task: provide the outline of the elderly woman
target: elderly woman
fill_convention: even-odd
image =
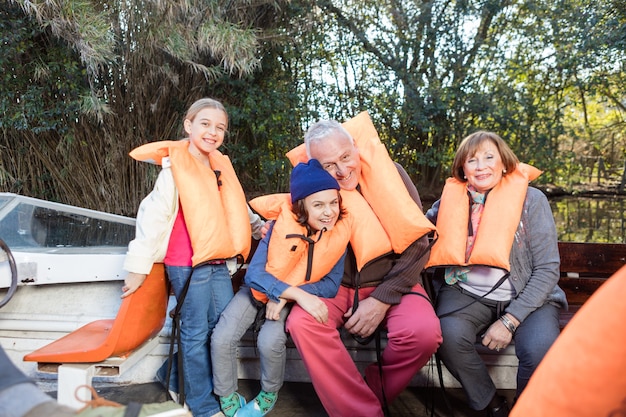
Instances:
[[[441,197],[426,214],[436,225],[440,237],[433,247],[427,267],[444,267],[444,282],[438,292],[436,310],[441,322],[443,342],[438,352],[446,367],[461,384],[467,396],[471,408],[484,411],[486,416],[508,416],[509,408],[506,399],[498,395],[484,363],[476,350],[476,341],[496,352],[515,342],[515,351],[519,361],[516,398],[521,393],[538,364],[559,334],[559,308],[568,308],[565,294],[557,285],[559,278],[559,256],[555,223],[547,200],[543,193],[527,184],[541,173],[531,166],[520,163],[508,145],[495,133],[480,131],[470,135],[461,142],[453,163],[453,177],[447,180]]]

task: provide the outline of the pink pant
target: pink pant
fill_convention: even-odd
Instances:
[[[378,364],[370,364],[365,371],[366,383],[343,344],[337,329],[343,326],[345,320],[343,315],[353,304],[354,290],[341,286],[336,297],[332,299],[324,299],[329,311],[329,321],[325,324],[321,324],[297,305],[292,308],[287,320],[286,327],[296,345],[311,378],[316,392],[330,417],[352,417],[356,416],[383,417],[381,381]],[[382,354],[384,391],[388,403],[392,402],[406,387],[417,372],[425,365],[441,343],[442,339],[439,321],[430,303],[424,297],[409,294],[402,297],[400,304],[391,307],[387,312],[385,323],[387,330],[388,343]],[[374,288],[360,288],[358,297],[363,300],[372,292]],[[425,290],[417,284],[412,290],[425,295]]]

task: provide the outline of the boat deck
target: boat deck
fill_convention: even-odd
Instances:
[[[442,392],[439,388],[409,387],[390,406],[390,417],[448,417],[452,415],[446,406]],[[310,383],[296,382],[286,382],[279,394],[278,402],[270,414],[273,417],[323,417],[327,415]],[[141,402],[146,403],[167,401],[169,397],[160,383],[151,383],[126,386],[100,385],[94,382],[94,387],[101,397],[123,404],[131,402]],[[446,394],[454,413],[454,417],[477,417],[483,415],[468,408],[464,401],[464,393],[459,389],[446,389]],[[254,398],[260,388],[258,380],[239,380],[239,391],[248,399]],[[514,390],[499,390],[511,403],[514,395]],[[54,397],[56,392],[48,392]],[[430,412],[434,405],[434,414]]]

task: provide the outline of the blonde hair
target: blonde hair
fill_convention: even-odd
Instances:
[[[206,108],[210,108],[219,110],[223,111],[226,117],[228,123],[228,114],[223,104],[215,99],[209,98],[203,98],[194,102],[189,108],[185,116],[184,120],[188,120],[193,121],[197,114],[201,111]]]
[[[466,181],[463,167],[466,160],[475,154],[479,147],[486,141],[490,141],[495,145],[502,160],[505,170],[509,173],[514,171],[519,161],[517,157],[503,139],[493,132],[485,131],[477,131],[463,139],[458,148],[452,166],[452,175],[458,180],[464,182]]]

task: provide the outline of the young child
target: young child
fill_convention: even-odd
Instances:
[[[246,258],[250,250],[251,224],[258,238],[263,221],[248,208],[244,193],[228,157],[216,150],[222,145],[228,126],[228,117],[224,106],[216,100],[205,98],[192,103],[184,119],[184,130],[188,136],[187,140],[154,142],[141,146],[130,153],[134,159],[163,165],[153,190],[141,203],[137,216],[135,239],[130,242],[123,269],[129,272],[125,280],[122,298],[132,294],[144,281],[154,262],[163,262],[178,302],[182,303],[180,337],[183,368],[185,401],[195,417],[207,417],[221,414],[218,400],[213,394],[212,370],[209,348],[210,337],[220,314],[233,296],[231,278],[225,260],[240,255]],[[183,301],[180,296],[189,280],[189,288]]]
[[[273,408],[284,379],[287,337],[284,328],[291,301],[297,303],[319,322],[324,323],[328,317],[328,310],[319,297],[335,297],[343,275],[345,253],[350,235],[349,215],[342,210],[338,182],[314,159],[306,163],[300,163],[292,171],[290,182],[290,193],[265,196],[250,201],[250,205],[265,218],[275,220],[267,234],[260,242],[251,261],[242,286],[223,312],[212,336],[211,345],[212,362],[221,364],[214,371],[214,392],[219,395],[223,413],[228,417],[264,416]],[[257,340],[261,364],[261,392],[249,404],[237,391],[237,370],[236,349],[241,338],[254,322],[261,308],[265,308],[264,319]]]

